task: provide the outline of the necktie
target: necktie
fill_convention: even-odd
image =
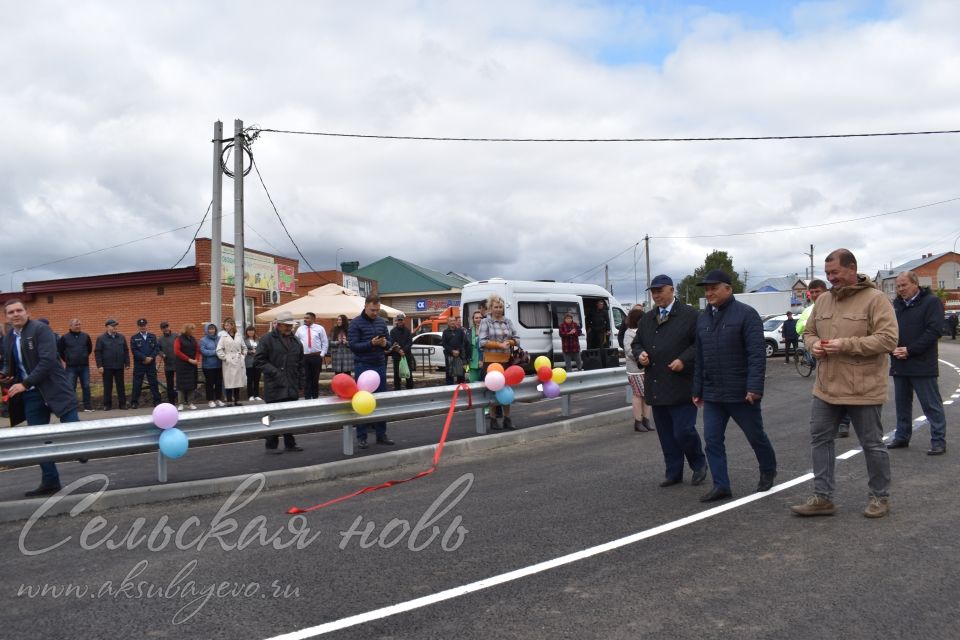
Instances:
[[[311,327],[308,326],[307,328],[308,346],[308,350],[312,349],[312,334]]]
[[[668,314],[669,313],[667,309],[661,307],[660,312],[660,317],[661,321],[663,321],[667,318]]]

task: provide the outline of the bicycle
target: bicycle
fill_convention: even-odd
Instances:
[[[816,366],[816,359],[802,346],[798,346],[795,351],[794,356],[794,363],[799,374],[804,377],[809,377]]]

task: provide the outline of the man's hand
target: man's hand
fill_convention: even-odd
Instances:
[[[908,351],[907,347],[903,346],[895,348],[893,352],[892,351],[893,356],[899,359],[908,359]]]
[[[822,348],[826,355],[833,354],[837,354],[841,353],[841,342],[838,340],[822,340],[819,344]]]
[[[456,349],[452,349],[454,350],[451,350],[451,355],[454,357],[459,357],[460,353],[460,351]]]
[[[642,351],[639,355],[637,359],[638,363],[644,366],[648,366],[650,363],[649,355],[646,351]]]
[[[753,404],[758,401],[762,398],[762,394],[758,394],[753,392],[747,392],[745,399],[748,404]]]
[[[143,361],[144,364],[149,364],[154,361],[152,357],[145,357]]]
[[[103,367],[98,367],[98,372],[102,374],[104,371]]]
[[[26,387],[22,383],[17,383],[9,388],[8,393],[8,397],[13,397],[25,391],[26,391]]]
[[[674,372],[680,372],[684,370],[684,363],[680,359],[676,359],[668,365],[669,369]]]
[[[692,399],[693,404],[698,408],[702,408],[704,403],[702,398],[697,396],[693,396]]]

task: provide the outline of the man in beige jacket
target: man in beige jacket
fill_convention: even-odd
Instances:
[[[889,510],[890,464],[883,438],[881,408],[887,397],[889,355],[897,345],[898,325],[892,303],[865,275],[858,274],[855,256],[848,249],[835,249],[825,259],[825,272],[833,288],[818,299],[804,330],[804,342],[819,361],[811,412],[811,430],[814,479],[814,495],[803,504],[790,507],[793,512],[802,516],[832,515],[835,511],[833,501],[835,462],[834,440],[844,413],[849,414],[863,449],[868,473],[869,503],[863,515],[872,518],[884,517]]]

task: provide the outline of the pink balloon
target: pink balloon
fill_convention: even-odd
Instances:
[[[492,391],[497,391],[501,389],[505,386],[506,382],[504,374],[498,371],[488,371],[485,377],[484,382],[486,388]]]
[[[377,371],[371,370],[367,370],[360,374],[357,380],[357,387],[361,390],[373,393],[380,387],[380,377]]]
[[[550,398],[555,398],[559,397],[560,393],[560,389],[559,385],[552,381],[547,381],[543,383],[543,392],[545,397]]]
[[[152,414],[154,424],[161,429],[168,429],[173,427],[177,424],[179,416],[177,408],[173,404],[167,403],[161,403],[154,408]]]

